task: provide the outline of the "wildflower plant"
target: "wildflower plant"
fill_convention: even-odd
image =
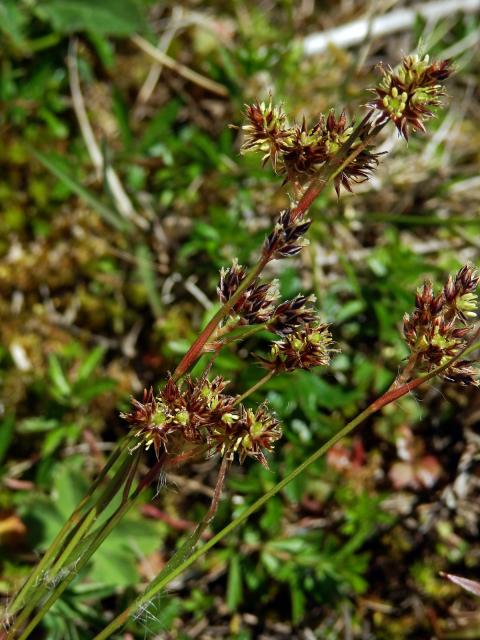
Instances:
[[[383,80],[370,91],[375,96],[358,124],[348,121],[345,112],[322,114],[314,124],[290,122],[281,105],[275,104],[273,98],[246,106],[242,153],[259,153],[263,164],[269,162],[290,190],[290,206],[280,212],[272,230],[266,236],[256,264],[249,270],[236,261],[221,270],[217,291],[221,307],[204,328],[160,390],[146,389],[141,400],[133,398],[130,410],[122,415],[128,432],[85,497],[9,606],[8,615],[12,622],[6,638],[25,640],[75,576],[61,571],[74,563],[79,572],[140,495],[163,472],[192,460],[217,456],[222,460],[210,508],[194,532],[157,577],[133,603],[96,636],[96,640],[108,638],[190,564],[241,523],[343,437],[377,411],[437,375],[461,384],[477,385],[477,371],[464,357],[480,333],[475,325],[479,276],[468,264],[447,281],[442,291],[436,294],[428,282],[417,293],[414,312],[404,318],[403,331],[411,356],[389,389],[294,470],[197,551],[196,544],[215,513],[229,467],[235,459],[241,464],[248,458],[268,467],[268,459],[282,435],[280,422],[265,401],[254,407],[247,398],[275,375],[286,375],[298,369],[310,370],[328,366],[336,350],[332,328],[325,323],[315,307],[315,297],[301,294],[290,300],[282,300],[277,281],[261,278],[266,264],[298,255],[308,242],[306,235],[311,224],[310,206],[326,187],[332,183],[338,195],[342,187],[350,192],[354,184],[368,179],[378,166],[381,155],[375,150],[376,137],[391,121],[403,138],[424,128],[444,94],[443,83],[452,71],[450,61],[431,62],[427,57],[407,56],[396,69],[382,67]],[[228,380],[212,374],[219,350],[260,331],[267,331],[272,339],[268,351],[252,356],[266,372],[250,389],[235,393]],[[140,458],[145,450],[152,450],[157,461],[135,484]],[[199,376],[189,373],[201,356],[209,353],[209,362]],[[98,519],[119,494],[121,502],[107,519]],[[46,572],[56,580],[50,589],[38,580]]]

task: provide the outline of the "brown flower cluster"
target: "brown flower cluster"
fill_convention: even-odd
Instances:
[[[479,281],[479,276],[473,268],[467,265],[459,270],[455,277],[450,276],[440,293],[435,295],[432,285],[429,281],[417,292],[415,309],[413,313],[404,317],[403,330],[406,341],[411,351],[416,357],[416,363],[428,371],[446,363],[466,346],[473,332],[471,322],[476,318],[477,298],[476,291]],[[441,374],[445,379],[467,385],[478,385],[478,373],[470,361],[457,360]]]
[[[317,316],[313,305],[316,299],[313,295],[309,296],[299,295],[292,299],[279,302],[279,294],[278,283],[275,279],[272,283],[260,283],[258,280],[244,290],[232,307],[231,315],[238,318],[238,324],[264,324],[265,328],[278,335],[283,336],[293,333],[301,327],[315,322]],[[245,278],[245,269],[234,260],[231,267],[221,270],[219,285],[217,289],[220,301],[224,304],[231,298]]]
[[[297,369],[303,369],[308,370],[318,366],[325,366],[329,364],[332,351],[333,340],[327,325],[314,322],[306,325],[274,342],[272,346],[269,358],[259,357],[262,366],[275,372],[290,371]]]
[[[369,106],[379,112],[377,124],[391,120],[405,139],[409,138],[409,132],[414,132],[418,130],[425,132],[424,121],[433,116],[432,108],[441,105],[440,98],[445,94],[441,83],[448,78],[452,71],[451,60],[430,62],[428,55],[423,58],[415,55],[405,57],[399,67],[395,70],[390,67],[381,67],[383,78],[379,85],[371,90],[378,96]]]
[[[231,315],[239,315],[244,324],[262,324],[268,321],[272,316],[274,312],[276,302],[279,296],[278,283],[275,279],[272,283],[259,283],[258,279],[251,286],[245,289],[239,298],[232,307],[231,311]],[[220,281],[217,291],[220,301],[223,304],[231,298],[245,278],[246,272],[243,266],[239,265],[236,258],[228,269],[222,269],[220,273]]]
[[[303,247],[307,245],[307,241],[303,237],[308,230],[311,224],[311,220],[296,217],[291,208],[281,211],[281,212],[272,232],[266,238],[263,246],[262,253],[263,257],[268,261],[275,259],[280,259],[294,256],[298,254]]]
[[[240,406],[237,420],[227,425],[221,425],[220,429],[212,431],[211,437],[215,444],[215,451],[223,455],[230,455],[237,454],[241,464],[248,457],[252,457],[266,467],[268,466],[264,451],[272,451],[274,442],[281,438],[282,432],[279,422],[268,410],[266,404],[262,404],[255,410]]]
[[[264,451],[272,451],[274,442],[283,435],[278,421],[263,404],[255,412],[238,403],[236,397],[223,393],[229,382],[218,376],[210,381],[205,373],[198,380],[188,376],[180,386],[170,378],[156,398],[152,389],[144,391],[143,402],[133,398],[131,411],[122,415],[133,428],[138,442],[135,448],[143,446],[148,450],[152,445],[158,458],[162,452],[168,452],[170,445],[183,444],[204,445],[209,454],[219,452],[232,458],[236,453],[242,463],[248,457],[252,457],[266,466]]]
[[[243,126],[242,128],[245,134],[245,139],[242,149],[244,152],[253,151],[259,151],[264,153],[262,160],[264,165],[270,158],[276,170],[278,157],[283,153],[285,141],[290,135],[290,130],[287,123],[287,116],[283,111],[282,106],[276,106],[272,104],[272,96],[270,96],[269,102],[259,104],[245,105],[246,109],[246,116],[249,124]]]
[[[273,106],[271,97],[269,103],[258,103],[246,106],[246,115],[249,123],[242,127],[245,137],[242,147],[243,152],[257,151],[263,153],[263,164],[270,159],[273,167],[279,174],[285,176],[285,182],[301,185],[313,177],[331,160],[337,157],[340,151],[348,142],[354,130],[352,124],[347,124],[346,115],[343,111],[337,119],[332,109],[326,117],[322,114],[317,122],[311,127],[307,127],[305,120],[300,124],[289,125],[285,114],[281,108]],[[378,154],[373,153],[370,147],[364,145],[363,134],[367,133],[369,128],[365,125],[365,130],[358,135],[349,148],[349,152],[359,151],[334,179],[335,188],[338,194],[341,186],[351,191],[351,182],[361,182],[367,179],[378,164]]]
[[[317,316],[316,311],[313,306],[316,300],[315,295],[305,296],[300,294],[294,298],[283,302],[277,306],[269,321],[266,323],[269,330],[278,335],[283,336],[293,333],[301,327],[315,322]]]

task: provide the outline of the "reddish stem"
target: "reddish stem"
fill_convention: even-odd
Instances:
[[[254,269],[246,277],[233,295],[212,318],[191,346],[176,368],[172,378],[176,381],[184,375],[202,354],[205,345],[219,324],[232,308],[243,293],[255,280],[259,276],[268,261],[262,257]]]

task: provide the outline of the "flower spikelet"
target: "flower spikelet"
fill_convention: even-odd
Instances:
[[[299,295],[294,298],[283,302],[277,306],[271,319],[267,324],[267,328],[278,335],[283,336],[293,333],[302,326],[313,323],[316,318],[316,312],[313,306],[316,300],[314,295],[307,296]]]
[[[140,440],[135,448],[143,444],[147,450],[153,445],[157,458],[159,457],[161,449],[166,448],[168,437],[171,432],[172,426],[168,406],[161,399],[154,396],[153,389],[144,390],[143,402],[132,398],[132,411],[120,415],[135,429],[135,436]]]
[[[241,320],[244,324],[261,324],[268,321],[271,317],[274,311],[279,294],[278,281],[275,280],[270,283],[260,283],[257,279],[254,283],[245,289],[233,305],[229,314],[240,316]],[[220,300],[223,304],[229,300],[237,290],[245,276],[245,270],[235,259],[232,265],[229,269],[222,269],[220,276],[220,283],[217,289]]]
[[[241,150],[243,153],[253,151],[259,151],[264,154],[262,160],[264,165],[270,158],[274,168],[276,168],[278,157],[285,147],[286,142],[291,136],[291,131],[287,123],[287,119],[282,107],[273,105],[272,100],[272,96],[270,96],[269,102],[256,103],[251,105],[246,105],[246,116],[249,123],[242,127],[245,137]]]
[[[226,269],[222,268],[220,272],[220,281],[217,290],[220,302],[224,304],[232,297],[245,277],[246,271],[244,267],[238,263],[237,259],[234,259],[231,267]]]
[[[281,212],[272,232],[266,237],[263,247],[263,255],[266,260],[278,259],[285,258],[297,255],[307,243],[303,237],[308,230],[311,224],[311,220],[308,220],[295,218],[293,211],[289,208]]]
[[[265,368],[278,372],[283,371],[292,371],[296,369],[303,369],[308,370],[318,366],[325,366],[329,364],[332,351],[332,337],[327,325],[315,323],[303,326],[296,331],[285,336],[280,340],[273,342],[269,358],[259,357],[260,361]]]
[[[443,292],[449,313],[452,317],[457,318],[464,324],[475,318],[478,299],[476,292],[480,277],[477,272],[468,265],[465,265],[456,275],[454,280],[450,275],[444,287]]]
[[[378,122],[392,121],[402,136],[408,140],[409,132],[425,131],[424,121],[432,117],[433,113],[432,109],[441,104],[441,98],[445,93],[441,83],[448,78],[452,71],[451,60],[446,60],[430,62],[428,54],[422,58],[417,55],[405,57],[400,65],[395,69],[388,67],[380,67],[383,74],[381,82],[372,90],[377,98],[369,104],[378,112]]]
[[[281,155],[281,161],[278,168],[280,174],[285,176],[285,182],[290,181],[295,182],[299,181],[306,176],[311,176],[315,175],[328,158],[328,153],[324,133],[324,119],[322,115],[320,119],[312,128],[308,129],[304,118],[301,125],[295,124],[291,130],[291,135],[287,140]]]
[[[435,296],[431,282],[426,282],[417,293],[414,313],[404,315],[403,332],[407,343],[412,353],[417,356],[417,362],[423,369],[428,371],[446,363],[455,356],[468,344],[468,340],[472,333],[471,321],[476,317],[477,297],[475,292],[480,278],[472,267],[466,265],[459,270],[455,277],[450,276],[440,293]],[[460,360],[455,362],[442,373],[443,378],[466,385],[474,385],[478,384],[476,371],[470,362]]]
[[[224,421],[224,425],[218,425],[212,432],[212,446],[213,450],[232,458],[237,453],[240,463],[244,462],[247,457],[252,457],[266,467],[268,466],[264,451],[272,451],[275,442],[281,438],[282,432],[279,422],[275,416],[268,411],[266,404],[263,404],[255,410],[241,406],[239,413],[238,420],[232,421]]]
[[[270,413],[269,413],[265,404],[255,410],[242,408],[238,424],[238,429],[244,433],[236,444],[236,448],[241,464],[247,456],[252,457],[261,463],[264,467],[269,467],[263,450],[272,451],[275,442],[281,438],[282,434],[279,421]]]

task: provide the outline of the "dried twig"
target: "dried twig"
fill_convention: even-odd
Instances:
[[[178,62],[150,43],[141,36],[137,34],[131,37],[133,43],[155,60],[174,71],[184,78],[200,86],[209,91],[222,97],[228,97],[228,91],[226,87],[192,70],[188,67]]]
[[[105,165],[103,156],[94,135],[87,113],[83,96],[81,90],[77,59],[77,42],[72,39],[67,59],[67,64],[69,72],[69,79],[73,106],[86,147],[99,179],[104,175],[119,213],[125,218],[130,220],[140,227],[145,229],[148,225],[147,221],[136,212],[130,199],[124,189],[117,174],[112,167]]]
[[[303,49],[306,56],[314,55],[324,52],[331,45],[345,48],[362,43],[369,32],[372,38],[383,36],[410,28],[418,16],[430,21],[435,21],[457,12],[474,13],[480,9],[480,0],[441,0],[428,3],[420,3],[408,8],[400,8],[384,15],[376,17],[369,23],[369,18],[362,18],[322,33],[315,33],[306,37],[303,42]]]

